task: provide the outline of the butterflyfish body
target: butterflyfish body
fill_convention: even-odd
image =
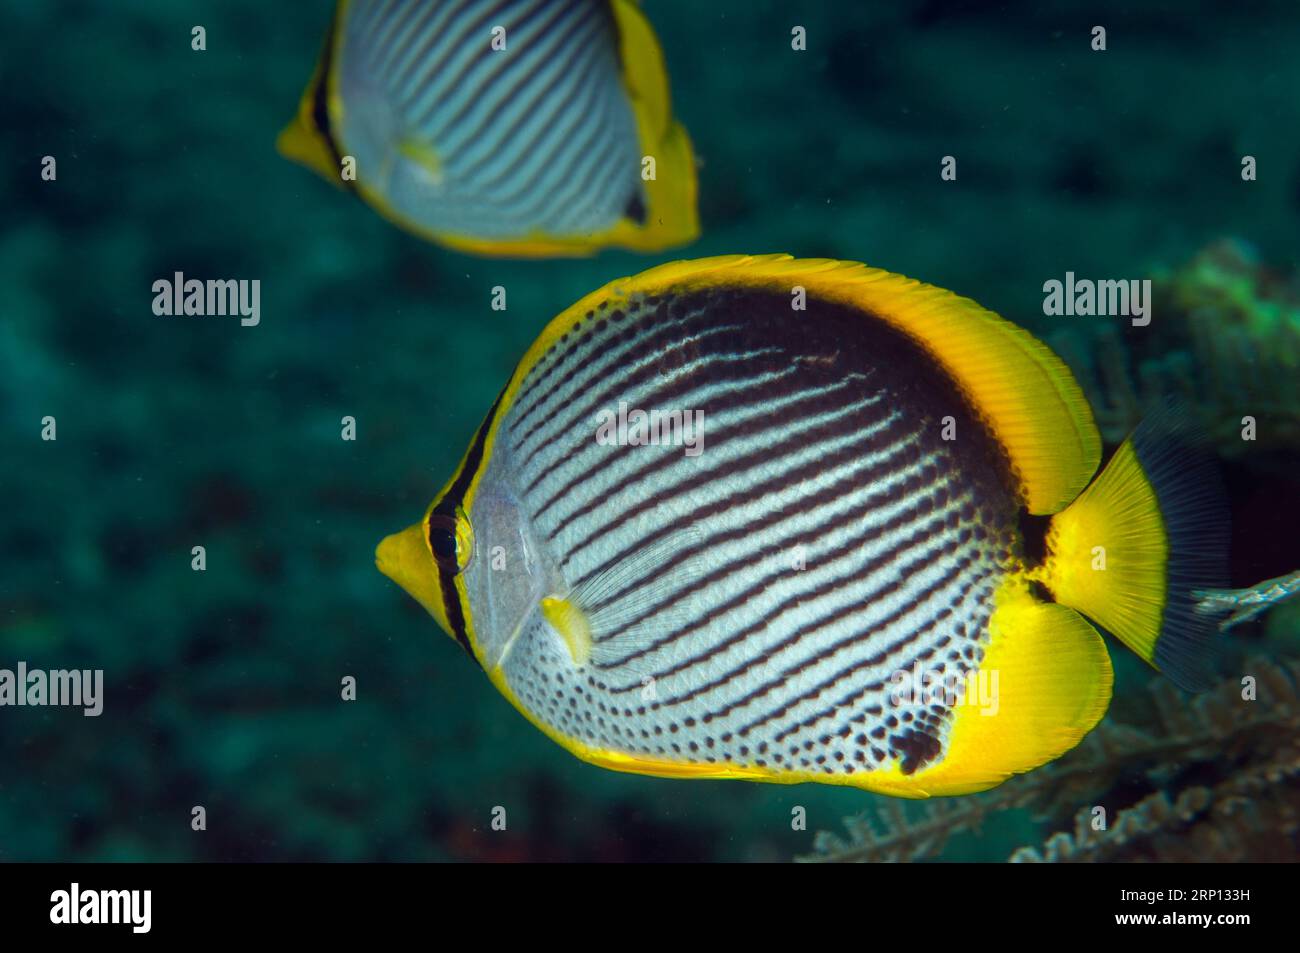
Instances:
[[[698,235],[695,165],[689,137],[672,115],[662,53],[651,27],[634,0],[340,0],[319,62],[294,118],[277,141],[280,151],[347,189],[403,228],[457,250],[496,256],[586,255],[608,245],[652,252],[688,242]]]
[[[1106,712],[1112,691],[1112,665],[1097,624],[1185,689],[1200,689],[1212,680],[1212,622],[1192,614],[1190,590],[1213,581],[1227,541],[1213,486],[1172,411],[1144,422],[1100,470],[1101,442],[1090,408],[1064,363],[1029,333],[953,293],[854,263],[737,256],[668,264],[601,288],[555,318],[517,366],[453,475],[419,522],[379,544],[378,567],[418,599],[530,722],[573,753],[603,767],[654,775],[846,784],[907,798],[976,792],[1056,758],[1077,744]]]

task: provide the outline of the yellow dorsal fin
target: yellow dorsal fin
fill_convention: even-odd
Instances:
[[[821,259],[794,259],[786,255],[750,256],[738,255],[671,263],[611,284],[578,304],[616,294],[726,286],[766,286],[788,295],[794,286],[804,286],[810,298],[821,297],[862,309],[912,337],[951,375],[1000,441],[1022,483],[1027,509],[1034,514],[1054,514],[1073,500],[1096,472],[1102,444],[1088,402],[1067,367],[1051,350],[1027,332],[968,299],[918,281],[856,263]]]

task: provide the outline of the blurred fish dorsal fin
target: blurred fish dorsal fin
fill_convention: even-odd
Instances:
[[[619,32],[624,85],[636,119],[643,155],[656,158],[657,169],[655,178],[641,182],[645,190],[647,208],[644,223],[624,222],[619,230],[619,243],[637,250],[650,251],[695,240],[700,230],[697,208],[697,178],[693,148],[686,130],[672,115],[669,80],[662,50],[653,28],[635,0],[613,0],[612,7]]]
[[[738,255],[670,263],[607,286],[598,295],[700,290],[730,286],[771,288],[789,296],[795,287],[803,287],[811,299],[820,297],[855,308],[902,331],[924,348],[951,376],[1002,445],[1021,484],[1026,508],[1033,514],[1055,513],[1072,501],[1089,482],[1100,461],[1101,441],[1087,400],[1068,368],[1049,348],[1026,331],[968,299],[918,281],[856,263],[822,259],[795,259],[785,255],[752,256]]]
[[[631,0],[613,0],[612,7],[621,37],[620,52],[624,66],[625,82],[630,97],[644,106],[650,128],[657,139],[667,131],[671,118],[669,86],[663,55],[654,31],[637,4]]]

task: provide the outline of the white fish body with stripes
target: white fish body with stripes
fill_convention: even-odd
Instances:
[[[279,151],[348,190],[402,228],[441,244],[475,254],[518,257],[586,255],[609,245],[650,252],[691,241],[698,235],[695,164],[689,137],[672,115],[662,53],[652,28],[634,0],[340,0],[318,64],[294,118],[278,138]]]
[[[1112,668],[1102,629],[1188,691],[1213,681],[1212,622],[1193,613],[1192,590],[1219,582],[1227,528],[1214,477],[1172,409],[1145,422],[1101,467],[1102,445],[1091,410],[1065,364],[1030,334],[965,298],[893,274],[846,262],[736,256],[668,264],[601,288],[555,318],[525,355],[477,430],[458,468],[418,522],[379,544],[377,566],[423,605],[526,719],[574,754],[602,767],[660,776],[842,784],[909,798],[980,791],[1063,755],[1099,721],[1111,700]],[[703,428],[702,453],[686,453],[687,420]]]

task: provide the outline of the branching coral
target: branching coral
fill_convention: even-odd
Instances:
[[[1097,830],[1091,809],[1082,807],[1076,816],[1074,831],[1053,834],[1040,849],[1025,846],[1012,853],[1011,862],[1058,862],[1144,860],[1175,861],[1296,861],[1300,824],[1300,749],[1293,745],[1278,754],[1241,767],[1241,773],[1212,784],[1185,788],[1172,797],[1163,790],[1152,793],[1131,807],[1120,811],[1110,826]]]
[[[1189,701],[1161,679],[1152,683],[1150,720],[1144,729],[1108,719],[1066,757],[981,795],[929,802],[911,811],[896,801],[882,800],[864,814],[846,821],[847,837],[819,832],[806,862],[873,862],[934,859],[957,833],[979,830],[988,818],[1012,808],[1028,808],[1049,830],[1072,826],[1049,837],[1041,847],[1022,847],[1011,855],[1016,861],[1145,860],[1295,860],[1300,850],[1300,663],[1256,661],[1245,667],[1243,681],[1229,680],[1212,692]],[[1101,829],[1093,829],[1099,806],[1109,820]]]
[[[1202,614],[1223,616],[1218,627],[1224,631],[1256,617],[1286,601],[1300,597],[1300,570],[1284,576],[1267,580],[1250,587],[1231,590],[1201,590],[1192,594],[1199,600],[1196,611]]]

